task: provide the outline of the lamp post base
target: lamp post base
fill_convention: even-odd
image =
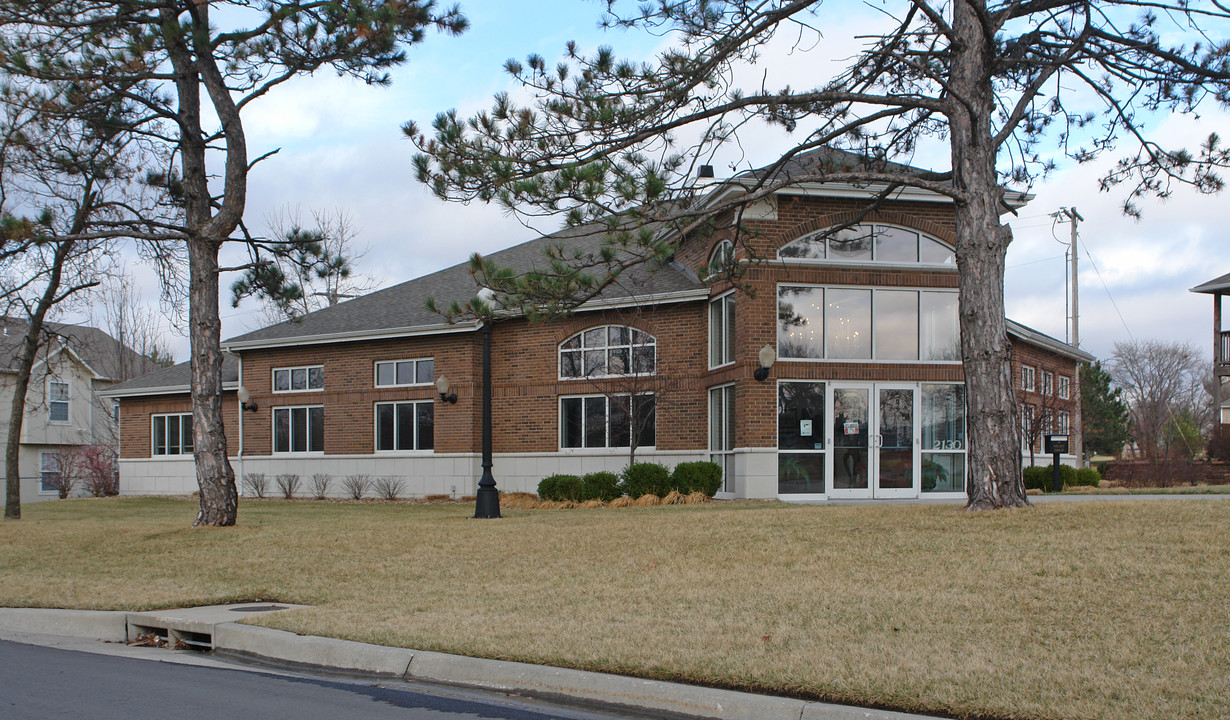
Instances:
[[[476,495],[476,501],[474,518],[487,519],[500,518],[499,499],[499,492],[496,488],[496,484],[492,476],[486,474],[480,482]]]

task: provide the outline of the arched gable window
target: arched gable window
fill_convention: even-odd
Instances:
[[[724,272],[731,266],[734,260],[734,247],[732,242],[728,240],[721,240],[714,248],[709,258],[707,265],[708,274],[712,275]]]
[[[595,378],[654,374],[656,370],[656,339],[647,333],[628,326],[618,325],[609,325],[587,329],[572,336],[560,344],[559,363],[561,378]]]
[[[878,262],[904,264],[955,265],[955,253],[953,249],[937,239],[910,229],[878,223],[865,223],[834,231],[830,228],[809,233],[781,247],[778,251],[778,258],[783,260],[849,262]]]

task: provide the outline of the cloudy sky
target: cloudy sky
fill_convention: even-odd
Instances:
[[[561,56],[566,42],[575,39],[584,50],[610,43],[622,57],[648,58],[662,41],[649,35],[600,31],[596,26],[603,4],[576,0],[541,0],[532,4],[490,0],[469,0],[462,5],[473,26],[462,38],[429,35],[425,43],[409,51],[410,63],[394,71],[392,87],[375,89],[325,72],[283,86],[245,111],[245,122],[252,156],[277,148],[279,153],[258,165],[251,177],[247,224],[259,232],[268,218],[288,208],[342,210],[351,216],[368,251],[357,268],[384,287],[466,260],[470,253],[495,250],[533,237],[533,232],[491,206],[440,203],[412,178],[412,147],[398,129],[408,119],[426,126],[437,112],[455,107],[463,116],[488,106],[493,93],[513,89],[501,66],[505,60],[540,52],[549,62]],[[1226,195],[1201,196],[1182,189],[1165,203],[1145,202],[1143,220],[1137,223],[1120,214],[1121,194],[1099,192],[1096,180],[1104,166],[1063,167],[1031,191],[1037,196],[1012,223],[1016,237],[1008,255],[1007,304],[1010,318],[1062,339],[1067,335],[1064,295],[1065,253],[1070,227],[1051,216],[1062,207],[1075,207],[1085,219],[1080,225],[1080,346],[1100,357],[1110,356],[1114,343],[1136,337],[1193,343],[1210,353],[1211,300],[1187,292],[1190,287],[1230,271],[1230,245],[1224,237]],[[821,81],[837,71],[840,57],[848,57],[879,12],[873,6],[842,2],[840,18],[825,17],[823,45],[804,55],[779,42],[747,76],[788,82],[797,87]],[[1226,134],[1228,116],[1210,108],[1199,121],[1178,117],[1157,120],[1157,132],[1163,142],[1190,143],[1214,131]],[[789,146],[790,138],[777,131],[757,130],[742,138],[744,165],[764,165]],[[260,327],[264,316],[253,303],[232,308],[223,300],[223,338]],[[167,339],[178,361],[188,359],[188,340],[168,326]],[[135,268],[148,301],[157,295],[148,272]],[[223,277],[224,294],[232,278]],[[941,154],[935,167],[948,164]],[[914,164],[926,164],[926,152]]]

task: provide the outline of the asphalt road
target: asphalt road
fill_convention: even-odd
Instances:
[[[565,708],[518,697],[432,687],[425,688],[401,682],[375,683],[263,671],[239,665],[223,667],[217,661],[205,666],[50,648],[0,640],[0,718],[7,720],[268,720],[288,719],[303,720],[455,720],[477,718],[516,720],[611,720],[634,717],[591,710]]]

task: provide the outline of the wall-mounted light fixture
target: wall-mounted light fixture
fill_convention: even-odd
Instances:
[[[457,396],[455,392],[450,392],[450,384],[447,376],[442,375],[435,381],[436,388],[439,393],[441,401],[453,404],[457,403]]]
[[[777,358],[776,352],[774,347],[767,344],[759,351],[758,356],[759,367],[754,372],[754,378],[758,381],[763,381],[768,378],[770,370]]]
[[[249,392],[246,387],[240,386],[237,391],[237,396],[240,401],[242,411],[249,411],[254,413],[258,410],[258,406],[255,402],[250,402],[251,397]]]

